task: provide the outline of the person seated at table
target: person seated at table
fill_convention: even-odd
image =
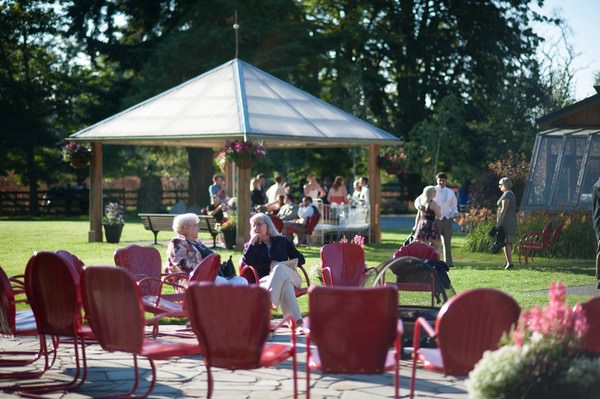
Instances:
[[[308,196],[316,200],[324,198],[326,194],[325,190],[321,187],[317,180],[316,175],[313,174],[309,176],[309,182],[303,186],[304,196]]]
[[[206,209],[207,215],[213,216],[218,223],[223,223],[227,220],[225,217],[223,209],[226,208],[224,204],[220,202],[218,196],[213,195],[211,199],[212,203],[208,205]]]
[[[269,187],[266,192],[267,200],[267,210],[274,212],[277,212],[280,206],[282,205],[279,200],[281,197],[285,195],[287,186],[282,176],[278,175],[275,179],[275,183]]]
[[[292,234],[287,233],[289,229],[292,228],[296,231],[305,232],[307,231],[307,227],[308,219],[319,212],[315,205],[314,205],[311,197],[306,195],[303,199],[302,204],[299,206],[297,214],[298,218],[294,222],[288,221],[284,221],[284,227],[282,233],[284,235],[290,240],[293,240]],[[298,238],[299,244],[306,244],[306,236],[299,235]]]
[[[224,183],[224,176],[216,173],[213,177],[213,184],[210,185],[208,190],[210,198],[217,196],[219,200],[219,203],[226,205],[227,199],[226,193],[226,189]]]
[[[170,273],[182,272],[189,275],[199,264],[203,258],[213,253],[210,249],[205,246],[198,238],[198,227],[199,219],[197,215],[193,213],[187,213],[175,216],[172,227],[177,236],[172,238],[167,247],[166,254],[168,263],[167,268]],[[230,280],[217,275],[214,283],[219,284],[247,285],[247,280],[238,276],[234,276]],[[184,286],[188,283],[186,279],[178,283]]]
[[[258,177],[252,179],[250,183],[251,197],[251,205],[252,209],[262,209],[266,210],[265,206],[267,199],[264,191],[261,185],[261,179]]]
[[[302,280],[298,272],[295,268],[282,264],[277,264],[278,261],[285,261],[297,258],[297,265],[302,265],[306,262],[303,256],[287,238],[278,233],[270,218],[265,213],[258,213],[250,218],[251,234],[250,240],[245,243],[242,256],[243,263],[254,267],[260,279],[259,285],[270,292],[272,304],[276,308],[280,306],[284,315],[292,315],[296,321],[297,326],[302,326],[302,315],[295,294],[294,287],[301,287]]]
[[[348,203],[348,193],[342,176],[336,176],[327,196],[328,202],[333,205],[333,204],[342,205]]]
[[[280,208],[277,215],[282,221],[295,221],[298,217],[298,212],[299,206],[295,202],[292,194],[289,193],[285,195],[285,202]]]

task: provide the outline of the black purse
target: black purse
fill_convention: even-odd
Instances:
[[[236,276],[235,267],[232,261],[232,256],[230,256],[228,260],[222,263],[219,270],[218,275],[227,279],[230,279]]]

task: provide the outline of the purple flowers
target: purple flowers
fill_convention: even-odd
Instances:
[[[63,160],[66,162],[70,162],[74,159],[80,159],[88,162],[91,157],[91,151],[89,145],[82,144],[75,142],[69,142],[62,147]]]
[[[118,203],[110,202],[105,206],[103,222],[106,225],[121,225],[125,223],[124,216],[124,207]]]

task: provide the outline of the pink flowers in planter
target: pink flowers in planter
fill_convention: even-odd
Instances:
[[[355,235],[350,242],[354,244],[361,245],[359,246],[364,247],[365,237],[364,237],[360,235]],[[345,236],[338,242],[343,243],[347,243],[348,241],[346,237]]]
[[[524,310],[521,314],[519,324],[513,335],[514,344],[521,347],[527,341],[532,339],[537,340],[548,340],[550,344],[555,343],[563,343],[570,347],[577,347],[586,331],[587,327],[587,320],[580,304],[576,305],[573,309],[566,305],[565,301],[566,295],[566,285],[562,282],[552,282],[549,291],[549,304],[543,307],[535,306],[529,310]]]

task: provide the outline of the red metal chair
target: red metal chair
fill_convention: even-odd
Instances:
[[[424,243],[414,241],[409,244],[401,247],[400,247],[394,255],[393,257],[396,258],[403,256],[412,256],[423,259],[440,260],[440,254],[436,252],[433,247]]]
[[[339,286],[358,287],[362,286],[365,280],[367,271],[371,269],[365,266],[364,250],[360,245],[349,243],[330,243],[323,246],[320,251],[321,267],[321,275],[325,286]]]
[[[255,268],[251,265],[247,265],[240,259],[238,274],[247,280],[249,284],[259,284],[260,279],[258,273]],[[298,265],[297,269],[301,277],[303,277],[306,285],[305,287],[294,287],[296,297],[302,296],[306,294],[310,285],[310,280],[308,274],[302,265]]]
[[[37,329],[34,316],[31,309],[21,310],[16,310],[16,303],[26,302],[26,299],[22,298],[25,294],[24,277],[23,275],[8,277],[3,269],[0,266],[0,335],[9,337],[28,336],[37,336]],[[25,366],[33,363],[40,359],[43,354],[42,350],[43,346],[41,342],[38,351],[4,351],[0,352],[0,367]],[[8,373],[0,373],[0,378],[18,378],[37,377],[44,372],[40,371],[16,371]]]
[[[149,339],[144,337],[144,306],[141,300],[140,289],[131,273],[127,269],[108,266],[94,266],[86,269],[83,275],[82,284],[82,294],[85,308],[89,318],[90,325],[103,349],[110,352],[118,351],[133,354],[133,359],[135,380],[130,391],[124,394],[117,394],[112,397],[133,397],[139,385],[139,373],[137,356],[142,356],[148,359],[151,367],[152,375],[149,388],[141,395],[135,397],[146,398],[152,391],[156,382],[156,369],[154,361],[173,357],[194,355],[200,353],[200,349],[197,344],[172,341]]]
[[[585,313],[588,324],[588,328],[583,338],[583,347],[585,350],[595,354],[596,356],[600,356],[600,297],[595,297],[581,304]]]
[[[421,259],[440,260],[440,255],[432,246],[422,243],[413,241],[407,245],[400,247],[398,251],[394,254],[393,258],[409,257],[410,256]],[[424,292],[431,292],[431,306],[435,306],[435,277],[430,271],[428,281],[403,281],[398,278],[395,284],[399,291]]]
[[[261,287],[253,286],[234,286],[192,282],[186,293],[186,305],[189,309],[191,326],[197,338],[203,354],[208,377],[208,398],[211,398],[213,391],[213,379],[210,367],[219,367],[232,370],[270,367],[279,364],[288,358],[292,357],[294,392],[294,398],[297,398],[297,381],[296,340],[294,328],[292,330],[292,345],[266,343],[271,329],[271,301],[269,292]],[[281,327],[287,321],[295,327],[295,322],[292,317],[286,317],[275,328]]]
[[[118,249],[114,254],[114,259],[115,265],[128,269],[132,274],[136,280],[141,292],[144,305],[145,311],[154,314],[159,314],[169,312],[182,312],[182,307],[183,293],[177,293],[164,294],[163,290],[165,286],[171,286],[182,291],[186,288],[178,283],[181,280],[188,280],[188,275],[184,273],[161,274],[162,264],[161,257],[159,251],[153,247],[147,247],[136,245],[131,245],[127,247]],[[153,334],[155,337],[158,333],[158,325],[156,325]]]
[[[306,231],[296,230],[293,225],[290,225],[287,230],[287,233],[290,234],[304,235],[308,237],[312,235],[314,230],[320,219],[321,215],[319,214],[314,214],[313,216],[309,217],[306,223]]]
[[[401,347],[402,323],[398,318],[398,295],[395,288],[388,286],[373,288],[339,287],[324,287],[314,286],[309,289],[309,317],[305,319],[304,327],[306,335],[307,358],[306,379],[307,398],[310,398],[310,370],[320,370],[324,373],[337,374],[381,374],[387,371],[394,371],[395,398],[399,397],[400,378],[399,365]],[[311,341],[316,347],[311,348]],[[389,350],[393,346],[396,350]]]
[[[424,368],[453,376],[464,376],[470,372],[486,350],[493,350],[498,347],[498,343],[502,335],[518,322],[520,308],[516,301],[509,295],[499,290],[484,288],[465,291],[453,297],[443,305],[438,314],[435,325],[435,331],[424,317],[419,317],[415,324],[413,340],[413,357],[410,390],[410,398],[414,397],[416,378],[416,369],[417,359],[422,362]],[[420,348],[420,334],[422,329],[437,342],[437,348]]]
[[[82,316],[82,308],[78,272],[74,265],[59,254],[52,252],[38,252],[29,261],[25,271],[25,287],[28,301],[33,311],[37,327],[37,333],[42,337],[40,341],[46,360],[44,371],[50,368],[54,362],[60,340],[66,338],[72,339],[75,356],[75,372],[71,381],[62,383],[45,383],[22,386],[16,385],[8,389],[37,393],[74,389],[80,386],[85,381],[87,374],[85,347],[86,339],[93,339],[93,334],[89,328],[83,325]],[[54,345],[54,358],[50,363],[48,359],[49,351],[46,342],[46,336],[51,337]]]
[[[273,224],[279,233],[281,233],[283,230],[284,224],[282,219],[275,215],[268,214],[269,217],[273,223]]]
[[[519,263],[521,263],[521,255],[523,254],[525,259],[525,263],[528,263],[529,258],[533,258],[535,254],[554,245],[563,226],[561,225],[557,227],[555,235],[554,242],[551,241],[553,237],[552,222],[547,222],[542,231],[532,231],[528,232],[519,240],[518,251]]]

